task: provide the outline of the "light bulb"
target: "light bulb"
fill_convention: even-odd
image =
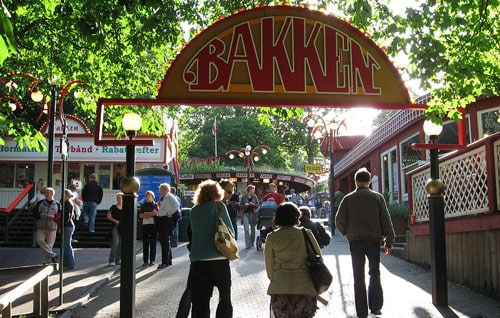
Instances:
[[[41,102],[43,99],[43,95],[36,87],[32,89],[31,95],[31,99],[35,102]]]

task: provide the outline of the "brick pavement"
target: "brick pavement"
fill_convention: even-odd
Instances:
[[[487,318],[500,317],[500,302],[490,299],[461,286],[449,283],[449,306],[445,308],[437,308],[432,305],[430,271],[426,268],[410,263],[393,256],[381,256],[381,274],[385,300],[382,317],[431,317],[462,317]],[[68,311],[62,316],[69,317],[119,317],[119,274],[111,275],[116,268],[106,267],[108,249],[85,249],[77,251],[77,261],[81,266],[64,279],[74,279],[70,290],[65,291],[65,303],[76,290],[85,296],[74,302],[75,307],[72,311]],[[176,308],[184,289],[189,267],[186,244],[184,243],[173,250],[174,255],[173,266],[158,271],[155,267],[138,268],[136,278],[136,317],[175,317]],[[232,271],[232,298],[235,318],[252,317],[269,317],[269,298],[266,294],[268,281],[265,274],[262,251],[242,249],[240,260],[231,263]],[[355,317],[352,273],[348,245],[344,237],[337,234],[323,251],[325,261],[334,275],[334,280],[330,289],[321,296],[329,300],[329,306],[320,305],[316,317]],[[51,275],[51,305],[57,297],[57,275]],[[211,305],[212,313],[216,311],[217,291],[214,291],[214,296]],[[138,253],[136,265],[142,264],[142,254]],[[242,229],[239,225],[240,237],[243,237]],[[75,306],[80,302],[84,306]],[[79,286],[78,279],[84,287]]]

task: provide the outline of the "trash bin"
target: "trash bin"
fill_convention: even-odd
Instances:
[[[189,241],[188,233],[187,230],[190,220],[190,214],[191,208],[182,208],[182,218],[179,222],[178,224],[179,228],[178,229],[178,233],[179,241],[181,242],[185,242]]]

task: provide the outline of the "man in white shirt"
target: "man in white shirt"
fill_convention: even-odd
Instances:
[[[158,235],[161,247],[162,255],[162,263],[158,266],[158,270],[166,267],[172,265],[172,253],[170,243],[170,235],[171,235],[174,223],[173,214],[179,210],[179,204],[177,200],[170,192],[170,185],[166,183],[162,183],[159,187],[161,198],[158,202],[157,227]]]

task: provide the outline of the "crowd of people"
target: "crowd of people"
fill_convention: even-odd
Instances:
[[[237,236],[238,218],[244,229],[245,248],[249,249],[255,246],[255,228],[261,229],[259,209],[266,210],[266,218],[270,209],[274,212],[270,229],[265,234],[265,269],[270,282],[267,292],[271,298],[270,309],[274,317],[314,317],[317,308],[316,303],[319,296],[308,270],[307,260],[306,237],[313,243],[314,252],[321,257],[321,248],[329,244],[330,237],[321,224],[311,220],[311,210],[306,206],[298,206],[293,200],[294,190],[288,201],[278,190],[274,183],[269,184],[267,193],[260,202],[253,185],[248,185],[246,193],[240,196],[236,193],[234,184],[228,180],[217,181],[207,180],[200,184],[194,194],[188,229],[190,266],[185,291],[180,302],[177,317],[187,317],[190,311],[193,317],[210,317],[210,301],[214,287],[218,289],[219,300],[215,317],[232,317],[230,261],[219,252],[214,243],[215,227],[219,215],[227,227]],[[381,242],[385,241],[386,253],[390,253],[394,237],[394,231],[384,198],[381,194],[370,189],[371,173],[364,168],[355,172],[356,189],[347,195],[341,194],[335,202],[330,225],[335,220],[336,227],[349,240],[353,270],[356,310],[358,317],[367,317],[369,309],[372,314],[380,315],[383,304],[383,296],[379,267]],[[64,201],[62,205],[54,199],[55,189],[42,185],[33,204],[33,215],[36,220],[36,242],[43,251],[46,263],[58,261],[58,255],[52,250],[57,231],[61,226],[60,220],[64,214],[64,254],[63,265],[65,269],[74,269],[76,265],[71,244],[77,216],[77,210],[81,207],[84,230],[95,231],[95,209],[103,197],[94,174],[86,186],[92,187],[91,193],[85,186],[80,199],[72,188],[64,190]],[[176,189],[166,183],[158,185],[161,196],[157,201],[153,191],[147,191],[145,200],[139,209],[143,247],[143,266],[153,266],[156,259],[156,241],[161,243],[161,262],[157,269],[162,269],[172,265],[172,246],[176,246],[178,234],[174,229],[181,212],[182,202],[176,195]],[[112,242],[109,257],[109,266],[120,265],[121,237],[120,233],[123,193],[117,192],[116,203],[109,208],[107,218],[111,223]],[[370,279],[367,293],[365,278],[365,257],[368,261]]]

